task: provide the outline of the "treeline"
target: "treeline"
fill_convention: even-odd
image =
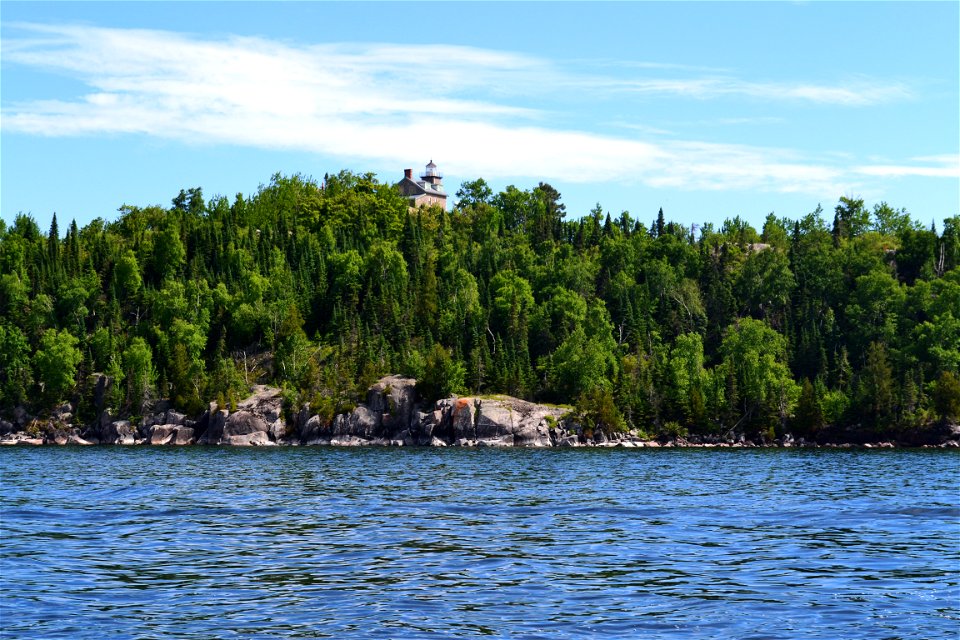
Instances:
[[[276,176],[251,197],[205,199],[200,188],[179,192],[170,208],[122,206],[116,221],[95,220],[81,229],[74,223],[61,235],[56,217],[45,235],[28,214],[0,227],[0,408],[8,414],[19,406],[41,413],[67,400],[91,414],[93,373],[106,373],[113,381],[105,400],[117,412],[137,416],[158,397],[168,397],[182,410],[199,413],[210,399],[229,406],[256,380],[281,384],[291,408],[307,402],[326,419],[351,408],[373,380],[396,371],[416,377],[427,400],[454,392],[504,393],[536,400],[571,404],[594,427],[672,434],[695,433],[814,436],[823,428],[857,428],[883,434],[960,416],[960,215],[947,219],[942,230],[921,227],[903,210],[842,197],[829,220],[820,208],[795,221],[769,214],[759,232],[739,218],[692,228],[666,221],[662,211],[648,225],[625,212],[613,217],[598,206],[582,219],[568,219],[559,193],[548,184],[494,193],[482,179],[462,184],[453,213],[430,207],[411,211],[393,185],[345,171],[318,184],[306,178]]]

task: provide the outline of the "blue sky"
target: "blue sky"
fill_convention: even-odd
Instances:
[[[321,177],[341,169],[375,172],[382,181],[400,180],[404,168],[420,169],[432,157],[452,194],[462,181],[482,177],[497,191],[511,183],[524,189],[546,180],[561,192],[570,217],[585,215],[596,203],[616,215],[623,210],[648,223],[662,206],[668,218],[690,225],[740,215],[759,227],[767,213],[796,218],[822,205],[828,213],[844,194],[905,208],[924,223],[960,213],[960,3],[407,3],[45,3],[3,1],[0,19],[1,216],[9,223],[19,211],[30,212],[44,228],[55,210],[61,223],[116,217],[119,205],[168,204],[181,188],[201,186],[206,196],[250,194],[277,172]]]

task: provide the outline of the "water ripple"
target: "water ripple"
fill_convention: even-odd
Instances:
[[[956,483],[960,459],[954,452],[778,451],[512,451],[367,449],[216,450],[212,449],[106,448],[0,449],[0,636],[14,638],[460,638],[705,637],[728,638],[954,638],[960,621],[960,503]]]

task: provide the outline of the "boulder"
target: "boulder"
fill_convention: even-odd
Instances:
[[[579,438],[576,434],[572,434],[564,437],[558,440],[557,446],[564,447],[576,447],[580,446]]]
[[[332,428],[332,436],[337,437],[351,437],[367,439],[372,439],[376,436],[382,420],[382,414],[375,412],[365,405],[361,404],[348,414],[341,414],[335,417]]]
[[[398,376],[387,376],[376,382],[368,391],[365,403],[360,403],[351,413],[336,415],[329,430],[329,436],[332,442],[340,446],[351,446],[357,443],[352,439],[359,439],[371,443],[375,441],[387,444],[395,441],[418,442],[423,439],[420,430],[420,414],[416,409],[415,379]],[[312,417],[304,422],[300,432],[300,441],[309,442],[325,438],[323,424]]]
[[[209,415],[207,427],[200,441],[202,444],[220,444],[224,434],[224,431],[229,414],[228,410],[218,410]]]
[[[179,425],[175,430],[175,434],[173,439],[172,444],[177,445],[190,445],[195,444],[194,429],[188,426]]]
[[[296,433],[302,441],[305,441],[304,435],[308,429],[307,425],[311,418],[309,402],[302,406],[295,419],[295,427]]]
[[[476,439],[476,431],[474,423],[475,408],[473,403],[470,398],[456,398],[449,409],[451,418],[450,422],[452,432],[451,437],[456,441]]]
[[[318,444],[321,439],[321,434],[322,422],[319,416],[313,415],[306,419],[304,423],[299,428],[299,433],[301,441],[305,444]]]
[[[100,442],[103,444],[113,444],[130,445],[135,444],[137,433],[136,428],[132,426],[130,422],[126,420],[115,420],[101,426],[100,435]]]
[[[203,419],[196,424],[203,427],[203,436],[198,440],[201,444],[244,446],[262,446],[276,443],[286,433],[286,425],[282,417],[282,400],[279,389],[258,385],[253,388],[251,396],[237,404],[237,410],[231,413],[226,410],[218,409],[216,403],[211,403]],[[195,425],[184,417],[182,427],[189,428]]]
[[[195,444],[194,430],[193,428],[175,424],[166,424],[151,427],[149,441],[150,445],[176,445],[181,446]]]
[[[369,440],[350,435],[336,435],[330,439],[329,444],[333,446],[351,447],[356,446],[362,446],[369,443]]]
[[[551,423],[556,424],[565,412],[563,409],[536,404],[509,397],[501,397],[492,399],[458,398],[454,407],[452,419],[454,439],[469,439],[493,443],[497,446],[549,447],[554,443],[550,433]]]
[[[142,421],[141,426],[145,434],[148,433],[150,428],[156,425],[166,424],[166,412],[159,412],[145,415]]]
[[[448,444],[454,441],[453,409],[457,402],[457,398],[448,398],[439,401],[434,405],[434,409],[425,413],[417,412],[417,422],[411,425],[411,433],[416,439],[418,444],[424,446],[432,446],[433,440],[439,440]]]
[[[186,415],[177,411],[170,409],[165,412],[163,424],[174,425],[183,425],[186,419]]]
[[[286,426],[282,416],[282,399],[279,389],[256,384],[251,395],[237,405],[237,410],[228,416],[222,430],[221,444],[240,446],[261,446],[273,444],[286,432]]]
[[[256,431],[249,434],[230,436],[222,443],[234,446],[276,446],[275,442],[270,440],[268,433],[264,431]]]
[[[479,440],[504,440],[509,437],[511,444],[519,416],[515,416],[512,405],[499,400],[479,400],[474,402],[475,410],[475,420],[474,424],[475,438]]]
[[[249,412],[260,416],[267,424],[271,424],[282,417],[282,401],[280,389],[262,385],[254,385],[251,396],[238,403],[236,412]]]
[[[247,411],[237,411],[229,416],[226,421],[223,431],[222,439],[225,444],[231,444],[230,439],[236,437],[241,437],[260,432],[267,433],[270,427],[261,415]]]
[[[273,442],[279,442],[285,439],[287,434],[287,428],[286,424],[282,418],[279,418],[269,425],[268,434]]]
[[[415,410],[416,392],[416,379],[395,375],[382,378],[378,381],[368,390],[366,404],[372,412],[381,414],[380,423],[381,430],[378,435],[389,437],[408,428],[416,414]]]
[[[476,446],[481,447],[493,447],[497,448],[508,447],[513,447],[514,443],[513,436],[509,434],[507,434],[497,437],[480,439],[476,441]]]

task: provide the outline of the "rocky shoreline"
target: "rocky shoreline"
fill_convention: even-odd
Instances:
[[[578,423],[567,408],[528,402],[507,396],[444,398],[426,407],[417,401],[415,379],[388,375],[369,388],[365,401],[348,413],[338,415],[327,424],[305,405],[289,423],[284,418],[280,389],[259,385],[232,412],[212,402],[202,415],[192,418],[161,401],[137,425],[113,415],[105,408],[93,424],[76,426],[71,405],[62,405],[47,419],[37,420],[18,407],[12,421],[0,420],[0,445],[94,445],[98,444],[172,446],[206,445],[211,446],[363,446],[504,447],[737,448],[761,447],[894,448],[901,447],[960,448],[960,425],[942,425],[938,428],[908,433],[898,440],[871,441],[860,437],[838,440],[809,441],[787,435],[777,440],[755,442],[742,437],[697,436],[655,440],[646,439],[636,432],[612,433],[591,430]]]

